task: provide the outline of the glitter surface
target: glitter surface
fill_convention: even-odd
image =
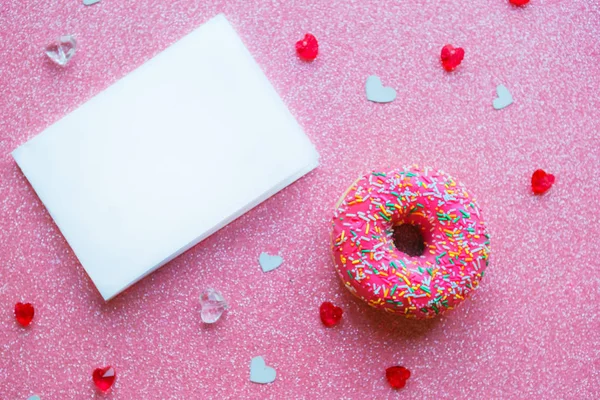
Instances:
[[[107,398],[130,399],[399,398],[600,398],[600,318],[596,309],[600,296],[600,222],[598,169],[600,165],[600,6],[594,1],[535,0],[520,9],[504,1],[424,2],[336,0],[126,1],[105,0],[89,8],[78,1],[2,1],[0,7],[0,361],[0,399],[24,399],[35,393],[45,400],[95,398],[91,374],[98,365],[113,365],[120,375]],[[322,166],[105,305],[51,219],[10,156],[10,151],[220,11],[225,13],[320,152]],[[391,168],[416,163],[442,169],[463,182],[478,199],[494,241],[490,264],[479,291],[461,307],[433,321],[409,321],[373,309],[352,297],[337,278],[329,250],[329,221],[339,196],[359,175],[373,168]],[[214,327],[201,324],[198,297],[206,287],[218,288],[230,302],[230,309]],[[78,38],[78,53],[64,69],[53,65],[42,51],[48,42],[68,32]],[[363,82],[372,74],[398,91],[396,101],[383,105],[366,101]],[[277,372],[277,380],[270,385],[253,385],[248,378],[249,360],[261,354]],[[294,43],[307,31],[319,37],[320,56],[310,64],[296,57]],[[440,65],[439,50],[447,42],[466,49],[462,65],[450,75]],[[539,167],[557,176],[557,184],[543,196],[531,195],[530,174]],[[322,326],[317,307],[328,300],[345,309],[343,321],[331,330]],[[405,388],[398,394],[386,383],[385,368],[401,364],[412,371]],[[12,311],[17,301],[34,303],[37,315],[26,330],[16,324]],[[265,275],[256,261],[262,251],[284,256],[285,264]],[[491,107],[497,84],[506,84],[515,102],[499,112]]]

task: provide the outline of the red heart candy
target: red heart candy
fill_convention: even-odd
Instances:
[[[510,3],[516,6],[523,6],[528,3],[529,3],[530,0],[509,0]]]
[[[320,317],[324,325],[328,327],[331,327],[339,323],[342,318],[343,310],[339,307],[334,306],[331,302],[323,302],[320,307]]]
[[[444,69],[449,72],[454,70],[461,63],[463,59],[465,54],[464,49],[460,48],[454,48],[452,45],[448,44],[442,48],[441,53],[441,61]]]
[[[404,387],[411,374],[409,370],[402,366],[393,366],[386,369],[386,377],[390,385],[395,389],[400,389]]]
[[[542,194],[549,190],[553,185],[555,181],[555,177],[551,174],[547,174],[544,170],[540,169],[533,172],[531,182],[533,193],[537,195]]]
[[[318,53],[318,42],[315,36],[309,33],[306,33],[303,39],[299,40],[296,44],[296,49],[298,56],[302,59],[306,61],[312,61],[317,57]]]
[[[105,392],[109,390],[113,384],[116,378],[116,371],[110,366],[102,368],[98,368],[93,371],[93,381],[95,385],[100,391]]]
[[[34,316],[34,307],[29,303],[19,303],[21,302],[15,304],[15,309],[14,311],[16,319],[21,326],[26,327],[31,323]]]

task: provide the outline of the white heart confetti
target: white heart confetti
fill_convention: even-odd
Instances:
[[[512,96],[508,90],[504,85],[498,85],[496,90],[498,97],[493,100],[493,107],[497,110],[503,109],[514,102]]]
[[[262,356],[258,356],[251,359],[250,370],[250,381],[255,383],[266,384],[270,383],[274,381],[276,377],[276,372],[274,368],[267,366]]]
[[[276,255],[272,255],[262,252],[259,257],[259,262],[263,271],[264,272],[268,272],[273,270],[277,268],[282,264],[283,260],[281,256]]]
[[[366,90],[367,100],[378,103],[385,103],[392,102],[396,97],[396,92],[393,88],[389,87],[384,87],[379,77],[375,76],[368,76],[366,83]]]

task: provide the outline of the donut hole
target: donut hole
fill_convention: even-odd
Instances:
[[[393,227],[393,241],[396,248],[400,251],[412,257],[417,257],[423,255],[425,248],[425,241],[419,226],[408,223],[403,223]]]

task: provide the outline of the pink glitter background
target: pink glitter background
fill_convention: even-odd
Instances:
[[[535,0],[520,10],[501,0],[448,1],[250,0],[219,1],[105,0],[88,8],[79,1],[2,0],[0,14],[0,399],[25,399],[36,392],[44,400],[95,398],[124,399],[248,399],[537,398],[600,398],[600,320],[597,309],[600,298],[600,224],[598,168],[600,164],[600,7],[596,1]],[[321,153],[321,167],[233,223],[105,305],[51,219],[10,156],[10,151],[220,11],[224,12]],[[360,174],[371,168],[414,164],[439,167],[463,182],[478,199],[492,235],[492,257],[480,290],[464,306],[434,321],[409,321],[373,310],[353,298],[337,279],[329,252],[329,218],[342,191]],[[201,325],[198,296],[205,286],[220,289],[232,305],[230,311],[214,327]],[[77,35],[80,48],[69,66],[61,71],[46,60],[41,49],[54,38],[67,32]],[[363,84],[372,73],[397,90],[399,96],[392,104],[380,105],[366,101]],[[303,63],[294,55],[294,43],[308,30],[320,39],[320,55],[314,63]],[[259,354],[278,371],[276,382],[266,385],[249,383],[249,362]],[[114,365],[119,376],[109,396],[97,395],[90,378],[93,368]],[[439,65],[439,51],[446,42],[465,48],[466,58],[456,72],[448,74]],[[557,185],[543,197],[532,196],[528,180],[537,167],[557,175]],[[318,319],[318,305],[327,299],[345,308],[342,325],[326,330]],[[397,393],[384,380],[385,367],[399,363],[413,371],[406,387]],[[14,321],[13,308],[16,301],[30,301],[37,307],[34,323],[26,330]],[[265,275],[256,262],[261,251],[281,254],[285,261],[280,268]],[[516,103],[499,112],[491,108],[497,84],[507,85]]]

